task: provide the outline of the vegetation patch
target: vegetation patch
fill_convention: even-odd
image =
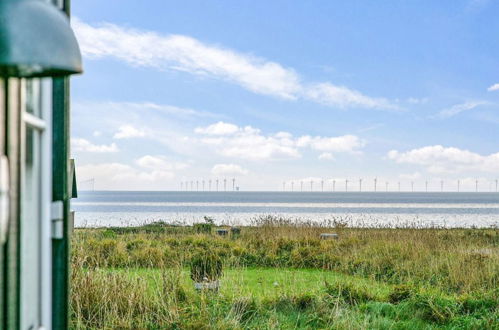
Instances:
[[[169,328],[173,329],[306,328],[344,329],[349,328],[450,328],[499,329],[499,253],[499,229],[426,229],[348,228],[332,221],[322,224],[300,223],[269,217],[257,221],[250,227],[240,227],[237,235],[218,236],[210,219],[193,226],[170,225],[164,222],[130,228],[76,229],[73,240],[72,257],[71,326],[78,329],[94,329],[127,328],[148,329]],[[217,281],[222,283],[218,292],[196,291],[192,281]],[[322,232],[336,232],[339,238],[334,240],[320,240]]]

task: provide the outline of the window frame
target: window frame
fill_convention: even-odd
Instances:
[[[32,327],[51,329],[52,283],[51,199],[52,190],[52,79],[48,78],[24,80],[20,80],[21,152],[21,193],[22,197],[20,211],[20,265],[21,269],[20,276],[20,311],[30,310],[29,315],[22,312],[20,322],[21,328]],[[34,229],[24,227],[27,221],[25,215],[30,213],[29,208],[34,206],[38,208],[35,212],[37,223],[37,246],[29,246],[28,251],[38,251],[37,255],[39,275],[36,282],[37,293],[36,312],[28,308],[34,304],[30,299],[30,292],[25,292],[26,281],[30,281],[37,276],[23,271],[23,253],[27,244],[26,237],[28,231]],[[36,201],[31,205],[27,205],[25,197],[27,192],[27,174],[26,161],[29,154],[26,146],[29,128],[37,135],[38,143],[33,151],[36,155],[30,155],[38,157],[37,168],[33,169],[34,173],[33,180]],[[29,83],[34,89],[31,95],[26,91]],[[32,112],[28,112],[30,106],[35,107]],[[39,324],[30,324],[34,319]]]

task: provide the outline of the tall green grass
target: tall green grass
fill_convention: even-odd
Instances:
[[[346,228],[342,223],[302,223],[268,217],[242,229],[238,238],[220,237],[195,227],[169,225],[161,223],[131,228],[78,229],[74,232],[72,263],[72,320],[74,328],[280,328],[284,327],[299,328],[429,328],[436,327],[491,328],[498,327],[499,229]],[[224,274],[222,290],[219,294],[194,292],[186,267],[198,252],[208,250],[224,259]],[[320,240],[319,235],[324,232],[339,233],[338,240]],[[310,272],[320,272],[321,276],[311,276]]]

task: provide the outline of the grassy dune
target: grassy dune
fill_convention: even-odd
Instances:
[[[490,329],[499,328],[499,229],[354,229],[332,224],[295,223],[281,219],[265,218],[251,227],[244,227],[239,238],[221,237],[211,233],[198,233],[194,227],[175,227],[160,223],[134,228],[76,229],[73,242],[71,307],[73,328],[147,328],[151,329],[202,328],[236,329],[243,328],[331,328],[346,329],[369,328],[461,328]],[[196,251],[213,251],[222,257],[225,265],[220,293],[196,292],[189,277],[187,265]],[[321,232],[339,233],[339,239],[327,241],[318,239]]]

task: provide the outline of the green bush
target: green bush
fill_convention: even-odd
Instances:
[[[499,301],[493,297],[489,297],[485,296],[486,297],[464,297],[461,299],[462,307],[463,312],[469,314],[481,314],[485,315],[494,311],[495,310],[499,309]]]
[[[213,281],[218,280],[222,275],[222,270],[223,266],[221,258],[217,254],[210,252],[201,252],[192,257],[190,264],[190,273],[191,279],[195,282],[203,282],[204,280]]]
[[[443,324],[447,323],[459,314],[460,308],[459,304],[455,301],[444,297],[428,294],[417,294],[411,299],[414,306],[418,311],[420,313],[420,317],[425,320],[438,323]]]
[[[193,227],[194,231],[199,234],[210,234],[214,225],[211,223],[197,223],[193,225]]]
[[[388,297],[389,301],[393,304],[397,304],[409,298],[413,295],[413,290],[414,290],[411,286],[402,284],[400,285],[396,285],[390,293]]]
[[[300,310],[305,310],[311,308],[315,305],[316,299],[316,297],[310,294],[304,294],[298,295],[294,297],[292,299],[295,306]]]
[[[326,293],[331,296],[341,298],[349,304],[354,305],[371,301],[380,301],[381,299],[369,291],[369,287],[359,286],[349,282],[345,283],[335,283],[331,284],[325,281]]]
[[[127,251],[131,251],[142,248],[143,247],[147,244],[146,243],[144,240],[140,239],[137,239],[127,242],[126,247]]]
[[[242,322],[246,322],[250,320],[257,314],[258,310],[258,306],[254,299],[246,297],[236,299],[232,304],[231,312]]]

